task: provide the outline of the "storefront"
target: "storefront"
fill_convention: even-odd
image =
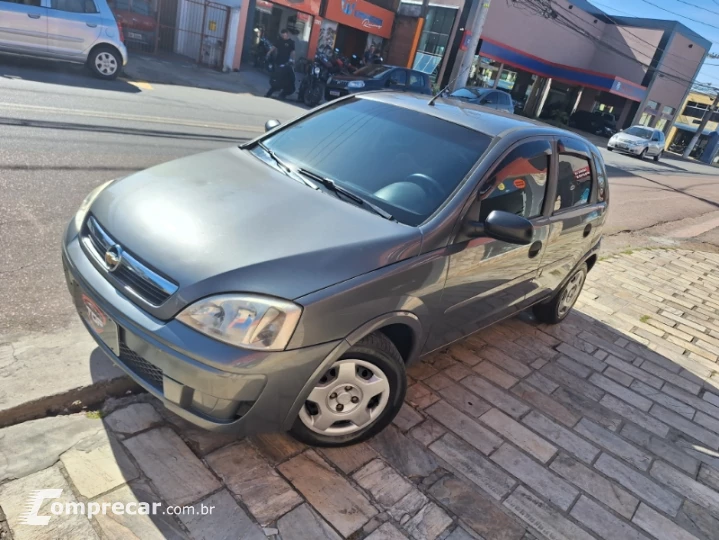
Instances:
[[[342,54],[348,57],[356,54],[359,59],[373,44],[376,51],[381,52],[385,40],[391,36],[394,19],[394,13],[363,0],[329,0],[327,4],[323,22],[319,37],[318,50],[330,51],[338,48]]]
[[[313,24],[320,11],[320,0],[304,0],[300,1],[280,0],[269,1],[265,0],[256,0],[254,14],[254,22],[250,30],[253,34],[251,44],[253,48],[257,45],[262,37],[266,37],[273,43],[278,40],[280,31],[285,28],[289,31],[291,39],[295,41],[295,58],[303,58],[315,53],[312,46],[312,34]]]

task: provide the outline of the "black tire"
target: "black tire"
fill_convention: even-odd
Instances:
[[[95,77],[106,80],[115,80],[122,71],[122,58],[119,52],[111,46],[99,46],[92,51],[89,56],[87,62],[88,67]],[[109,68],[114,65],[115,67],[114,71],[110,72]],[[103,69],[102,65],[108,66]],[[107,59],[112,56],[112,60]]]
[[[612,152],[614,149],[610,147],[607,147],[607,150],[610,152]]]
[[[653,160],[658,163],[661,157],[663,152],[661,150],[657,155],[653,157]]]
[[[647,149],[645,148],[644,148],[641,153],[637,156],[638,159],[643,160],[645,159],[647,153]]]
[[[347,351],[340,359],[354,359],[363,360],[379,367],[387,377],[390,388],[389,400],[385,408],[373,422],[361,430],[347,435],[329,436],[320,434],[308,428],[302,421],[299,416],[290,430],[290,434],[299,441],[312,446],[325,447],[339,447],[357,444],[372,437],[389,425],[401,408],[404,400],[407,387],[407,379],[404,361],[392,341],[383,334],[376,332],[362,339]]]
[[[557,324],[563,320],[570,312],[584,284],[588,270],[588,266],[584,263],[577,268],[566,282],[554,295],[549,301],[539,304],[533,305],[532,310],[534,315],[539,322],[547,324]],[[578,274],[581,274],[581,282],[579,286],[579,292],[572,302],[572,305],[565,311],[559,311],[562,306],[562,301],[569,285]]]
[[[304,101],[307,106],[313,107],[317,106],[320,102],[324,93],[323,85],[319,84],[311,84],[308,90],[305,92]]]

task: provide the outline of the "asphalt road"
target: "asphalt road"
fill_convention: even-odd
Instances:
[[[98,81],[85,74],[82,69],[35,62],[28,65],[0,58],[0,307],[0,335],[15,336],[28,332],[60,331],[75,315],[64,286],[59,254],[61,232],[86,194],[99,183],[175,158],[236,143],[260,134],[268,117],[286,121],[304,111],[290,104],[258,97],[191,88],[140,83]],[[696,220],[703,236],[714,242],[713,232],[702,230],[701,220],[719,209],[719,179],[712,168],[668,160],[658,164],[604,151],[610,169],[612,208],[607,232],[635,231],[690,218]]]

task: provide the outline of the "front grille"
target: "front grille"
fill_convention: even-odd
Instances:
[[[143,380],[161,392],[163,392],[163,371],[159,368],[149,362],[125,345],[124,339],[120,339],[120,353],[119,358],[129,369]]]
[[[104,258],[107,251],[118,243],[103,229],[94,217],[90,215],[85,230],[84,243],[87,248],[104,269],[127,290],[149,304],[155,306],[159,306],[178,290],[178,286],[136,259],[133,255],[123,249],[121,263],[114,271],[110,271],[105,262]]]

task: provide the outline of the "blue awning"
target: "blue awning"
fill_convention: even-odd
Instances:
[[[674,127],[683,130],[688,131],[692,133],[696,133],[698,129],[698,125],[690,125],[678,122],[675,122]],[[704,129],[701,135],[710,135],[716,132],[709,129]]]

